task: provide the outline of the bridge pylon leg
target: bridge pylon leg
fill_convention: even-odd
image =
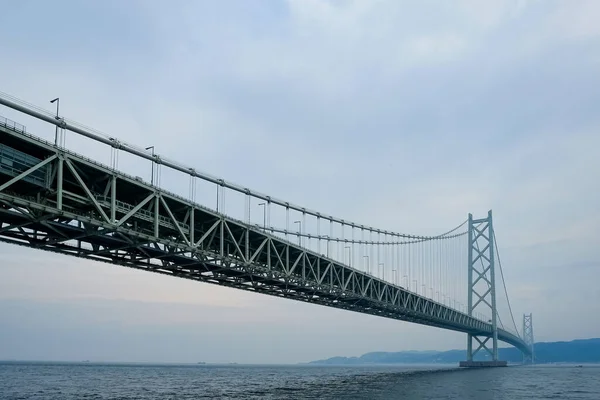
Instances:
[[[523,359],[523,364],[534,364],[535,362],[534,344],[533,325],[532,314],[530,313],[529,315],[525,314],[523,316],[523,326],[522,330],[523,338],[527,345],[531,351],[531,355],[525,354],[524,352]]]
[[[469,213],[468,229],[468,315],[477,318],[485,318],[487,323],[491,323],[491,331],[485,332],[469,333],[467,343],[467,361],[461,362],[460,367],[486,367],[507,366],[506,361],[498,361],[498,338],[495,273],[494,234],[493,235],[492,211],[490,210],[487,217],[482,219],[473,219],[473,215]],[[483,360],[477,361],[473,358],[482,350],[486,353]]]

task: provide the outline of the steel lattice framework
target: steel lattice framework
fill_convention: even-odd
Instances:
[[[468,334],[467,349],[467,361],[473,361],[473,357],[481,350],[485,350],[491,356],[493,361],[498,361],[498,335],[495,278],[495,272],[494,239],[492,219],[492,213],[490,210],[486,219],[474,219],[469,213],[469,226],[468,235],[469,241],[468,270],[468,311],[471,316],[477,307],[487,307],[491,313],[491,335],[486,335],[482,338],[472,334]],[[477,342],[477,348],[473,351],[473,340]],[[492,349],[488,347],[488,340],[492,340]]]
[[[533,330],[533,325],[532,314],[530,313],[529,315],[525,314],[523,316],[523,338],[526,344],[530,349],[530,353],[524,353],[524,363],[531,363],[531,364],[535,363],[534,337]]]
[[[268,233],[256,227],[222,214],[45,141],[29,134],[14,124],[0,123],[0,240],[6,242],[193,280],[210,283],[312,303],[463,332],[473,337],[496,337],[529,353],[529,348],[521,338],[492,324],[365,273]]]

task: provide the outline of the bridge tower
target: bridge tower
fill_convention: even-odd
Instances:
[[[532,314],[530,313],[529,315],[525,314],[523,316],[523,325],[522,332],[524,341],[531,350],[531,355],[524,354],[523,359],[524,364],[535,364],[534,342],[533,327]]]
[[[492,329],[487,335],[468,334],[467,349],[467,361],[459,364],[464,367],[507,366],[506,361],[498,361],[498,322],[496,302],[495,273],[494,235],[492,217],[492,211],[490,210],[487,217],[482,219],[473,219],[473,215],[469,213],[468,227],[468,312],[470,316],[487,311],[492,319],[485,321],[491,323]],[[485,361],[473,361],[474,356],[481,350],[485,351],[489,358]],[[474,350],[474,342],[477,346]]]

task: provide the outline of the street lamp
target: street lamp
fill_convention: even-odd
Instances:
[[[294,221],[295,224],[299,224],[298,233],[298,240],[300,246],[301,244],[301,232],[302,222],[300,221]]]
[[[365,255],[362,257],[367,259],[366,270],[366,272],[370,274],[370,261],[369,261],[370,259],[368,255]]]
[[[263,227],[266,232],[266,203],[264,202],[261,203],[259,203],[258,206],[263,206]]]
[[[150,147],[146,147],[145,150],[152,150],[152,172],[151,181],[151,185],[153,185],[154,173],[154,154],[155,156],[154,150],[154,146],[148,146]]]
[[[391,283],[396,284],[397,284],[397,271],[396,269],[392,269],[392,278],[393,282]]]
[[[50,103],[56,103],[56,114],[55,119],[57,120],[61,119],[59,117],[59,104],[60,100],[58,97],[50,101]],[[59,145],[58,144],[58,130],[59,128],[57,124],[55,127],[55,146]]]
[[[322,238],[326,238],[327,240],[327,245],[326,243],[327,248],[326,253],[326,255],[329,259],[329,251],[330,237],[329,235],[326,235],[322,236]]]
[[[384,267],[384,263],[380,263],[379,262],[378,267],[381,267],[382,275],[382,279],[385,279],[385,271],[383,267]]]
[[[345,249],[348,249],[349,259],[349,264],[348,264],[351,268],[352,264],[352,250],[350,246],[345,246]]]
[[[409,286],[409,279],[408,275],[405,275],[404,274],[403,279],[405,278],[406,280],[405,289],[409,290],[410,289]]]

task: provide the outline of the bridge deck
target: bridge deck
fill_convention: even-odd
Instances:
[[[491,325],[432,300],[284,240],[257,227],[229,217],[91,160],[53,145],[13,127],[0,125],[0,240],[7,242],[184,278],[349,310],[484,336],[491,334]],[[507,331],[499,330],[499,339],[523,349],[527,350],[520,338]]]

